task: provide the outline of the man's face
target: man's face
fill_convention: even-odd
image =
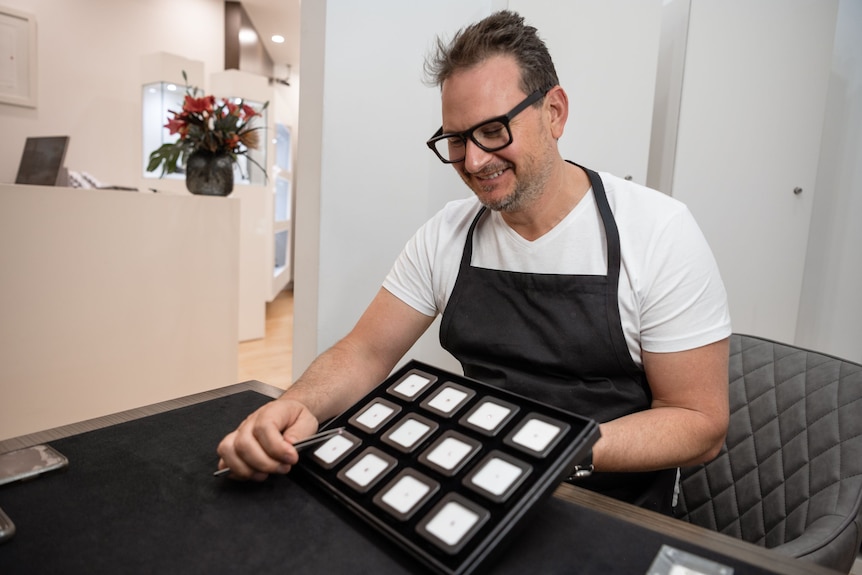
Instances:
[[[482,204],[493,210],[508,212],[516,212],[526,207],[541,194],[549,177],[552,156],[548,153],[552,139],[543,123],[542,108],[529,107],[511,120],[510,125],[513,141],[509,146],[495,152],[486,152],[468,140],[464,160],[453,165],[466,184],[472,189]],[[520,71],[514,58],[506,56],[495,56],[472,68],[459,71],[444,82],[442,92],[443,118],[443,133],[463,131],[488,119],[507,113],[527,96],[519,87]]]

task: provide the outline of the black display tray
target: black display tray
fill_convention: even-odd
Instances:
[[[595,421],[412,359],[340,416],[327,423],[323,429],[345,427],[345,432],[303,452],[303,464],[295,468],[314,480],[366,521],[439,574],[462,575],[472,572],[491,556],[538,501],[545,499],[587,454],[600,435]]]

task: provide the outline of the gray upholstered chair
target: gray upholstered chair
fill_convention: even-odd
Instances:
[[[716,459],[706,464],[682,469],[676,515],[692,523],[807,561],[849,573],[862,541],[862,365],[757,337],[733,334],[730,343],[730,425],[724,448]]]

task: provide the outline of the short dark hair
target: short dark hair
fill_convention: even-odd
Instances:
[[[539,36],[537,29],[524,23],[524,18],[515,12],[505,10],[496,12],[480,21],[460,29],[448,43],[438,36],[434,52],[427,57],[425,63],[425,73],[428,84],[440,87],[457,71],[475,66],[496,55],[509,55],[515,57],[521,72],[520,87],[524,93],[530,94],[539,89],[550,89],[559,83],[552,59],[545,43]]]

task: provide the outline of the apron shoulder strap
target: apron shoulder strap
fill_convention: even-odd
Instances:
[[[472,240],[475,228],[483,215],[488,209],[483,205],[473,220],[467,234],[464,249],[463,248],[460,268],[463,269],[469,267],[472,260],[472,250],[473,244]]]

